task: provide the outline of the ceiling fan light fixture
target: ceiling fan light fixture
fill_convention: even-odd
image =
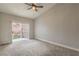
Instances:
[[[28,5],[32,7],[27,9],[30,10],[28,9],[32,9],[32,10],[37,12],[38,10],[38,8],[43,8],[43,6],[37,5],[34,3],[30,4],[26,3],[24,4]]]
[[[32,6],[32,10],[34,10],[35,12],[36,7],[34,6]]]

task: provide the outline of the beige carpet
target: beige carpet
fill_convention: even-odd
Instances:
[[[18,41],[13,41],[13,43],[11,44],[0,46],[0,55],[5,56],[74,56],[77,55],[75,56],[79,55],[79,52],[78,52],[64,48],[53,45],[43,42],[36,40],[18,40],[20,41],[16,40]]]

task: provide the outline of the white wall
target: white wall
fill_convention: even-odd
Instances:
[[[35,24],[35,35],[36,39],[40,39],[39,38],[42,40],[53,42],[58,43],[56,44],[61,44],[72,48],[79,49],[79,4],[56,4],[55,6],[51,8],[52,9],[42,15],[38,18],[36,19]]]
[[[11,40],[11,34],[10,36],[11,29],[10,31],[11,23],[10,25],[11,20],[10,22],[8,18],[8,20],[4,17],[0,14],[0,44],[5,44],[13,42]],[[3,17],[4,18],[6,19],[4,21]]]
[[[29,38],[34,38],[34,21],[32,19],[24,18],[20,17],[7,14],[3,13],[0,13],[0,44],[9,43],[12,41],[11,32],[11,24],[13,21],[26,23],[30,24],[30,29]]]

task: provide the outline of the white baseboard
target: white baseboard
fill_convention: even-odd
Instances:
[[[35,38],[37,39],[41,41],[42,41],[52,44],[63,47],[69,49],[79,52],[79,49],[73,48],[66,45],[61,44],[54,42],[46,40],[39,38]]]

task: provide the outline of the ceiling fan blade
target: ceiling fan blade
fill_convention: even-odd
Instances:
[[[30,6],[32,6],[32,4],[30,3],[23,3]]]
[[[37,6],[35,7],[41,8],[45,7],[43,6]]]

